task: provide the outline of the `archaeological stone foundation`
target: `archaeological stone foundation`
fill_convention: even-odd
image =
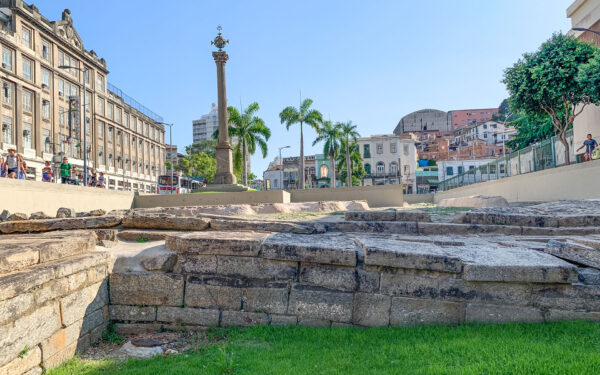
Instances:
[[[269,219],[255,213],[276,210],[263,205],[252,208],[253,215],[234,215],[224,208],[184,207],[137,209],[85,216],[72,213],[63,218],[3,221],[0,227],[0,375],[40,374],[96,343],[111,321],[118,333],[128,334],[166,330],[191,331],[213,327],[267,325],[299,325],[333,327],[356,326],[362,327],[437,324],[537,322],[571,319],[600,320],[600,206],[598,201],[555,203],[521,208],[477,209],[443,218],[423,211],[390,210],[372,211],[362,202],[317,203],[311,209],[346,211],[344,215],[332,215],[316,220]]]

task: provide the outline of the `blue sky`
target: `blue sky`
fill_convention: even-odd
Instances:
[[[415,110],[430,108],[443,110],[494,107],[507,95],[501,81],[503,70],[512,64],[525,52],[534,50],[555,31],[567,31],[571,25],[565,13],[572,0],[499,0],[361,1],[345,0],[259,1],[203,1],[111,0],[95,1],[73,0],[35,0],[36,5],[49,20],[60,19],[62,10],[68,7],[86,49],[93,49],[106,60],[110,71],[109,81],[175,125],[173,139],[181,149],[192,141],[192,121],[209,111],[211,103],[216,101],[216,72],[210,42],[216,34],[216,24],[222,24],[224,37],[228,38],[227,90],[229,105],[241,106],[257,100],[261,107],[259,114],[272,130],[267,159],[257,153],[252,158],[252,172],[259,176],[276,154],[279,146],[291,145],[284,155],[299,155],[299,130],[297,126],[288,132],[279,121],[278,114],[287,105],[298,105],[299,93],[314,100],[314,106],[333,121],[353,120],[362,136],[391,133],[401,117]],[[305,131],[305,154],[320,152],[321,146],[311,147],[314,131]]]

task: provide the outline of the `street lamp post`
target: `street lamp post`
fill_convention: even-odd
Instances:
[[[576,31],[587,32],[585,31],[590,32],[599,35],[600,35],[600,32],[598,31],[593,30],[585,28],[581,28],[577,27],[578,28],[572,28],[572,30]]]
[[[83,76],[81,90],[80,94],[81,100],[82,108],[80,116],[80,120],[83,128],[83,167],[84,177],[83,175],[84,186],[87,186],[88,181],[87,178],[88,174],[87,163],[87,123],[85,117],[85,111],[86,105],[85,98],[86,70],[89,71],[88,69],[69,66],[67,65],[60,65],[59,68],[67,70],[70,69],[74,69],[82,72]]]
[[[280,181],[282,185],[282,191],[283,189],[283,179],[284,175],[283,168],[283,162],[281,154],[282,149],[290,148],[291,146],[288,145],[288,146],[279,147],[278,149],[279,153],[279,161],[281,165],[281,172]]]
[[[173,124],[164,123],[162,122],[157,123],[168,126],[169,126],[169,142],[171,147],[170,156],[171,177],[170,182],[171,183],[170,194],[173,194],[173,183],[174,173],[173,158],[173,154],[172,145],[173,147],[172,140],[172,128]]]

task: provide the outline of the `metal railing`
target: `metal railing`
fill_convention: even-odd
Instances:
[[[126,94],[120,89],[109,82],[107,82],[107,89],[112,92],[116,95],[123,99],[124,103],[128,105],[157,122],[164,122],[163,117],[155,113],[131,97]]]
[[[439,191],[445,191],[467,185],[523,174],[549,169],[565,165],[565,159],[564,146],[556,136],[553,137],[519,150],[497,159],[489,163],[481,165],[440,182],[438,188]],[[574,153],[573,140],[573,130],[567,131],[567,141],[569,142],[570,160],[571,164],[578,163]]]

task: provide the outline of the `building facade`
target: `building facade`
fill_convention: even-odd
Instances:
[[[490,163],[496,159],[466,159],[464,160],[446,160],[438,162],[438,181],[441,182],[447,179],[451,178],[478,167]],[[502,167],[501,173],[505,174],[504,167]]]
[[[393,132],[394,134],[399,135],[411,132],[438,131],[451,131],[452,129],[450,121],[449,114],[446,112],[434,109],[424,109],[422,110],[416,111],[406,115],[400,120]]]
[[[369,137],[358,139],[359,147],[363,161],[366,174],[363,180],[363,185],[401,184],[405,192],[409,194],[416,192],[416,170],[417,154],[414,139],[407,136],[401,136],[393,135],[376,135]]]
[[[207,114],[201,116],[201,118],[193,121],[193,143],[198,143],[202,141],[213,140],[213,134],[218,128],[218,110],[216,104],[212,103],[211,107],[211,111]]]
[[[45,161],[53,161],[56,167],[65,155],[70,158],[70,162],[80,170],[83,166],[83,127],[81,123],[81,111],[85,113],[88,167],[105,173],[106,187],[113,189],[125,189],[155,193],[157,176],[165,171],[164,129],[161,118],[109,83],[106,61],[91,50],[86,50],[80,37],[74,28],[69,9],[64,10],[61,21],[50,21],[40,14],[39,9],[20,0],[0,0],[0,40],[2,52],[2,66],[0,70],[2,118],[2,134],[0,153],[4,154],[12,147],[22,154],[28,166],[29,179],[41,180],[41,170]],[[59,66],[73,67],[68,69]]]
[[[498,115],[499,108],[485,108],[483,109],[452,110],[448,112],[450,122],[451,120],[452,129],[455,129],[470,125],[484,123],[493,119],[495,115]]]

